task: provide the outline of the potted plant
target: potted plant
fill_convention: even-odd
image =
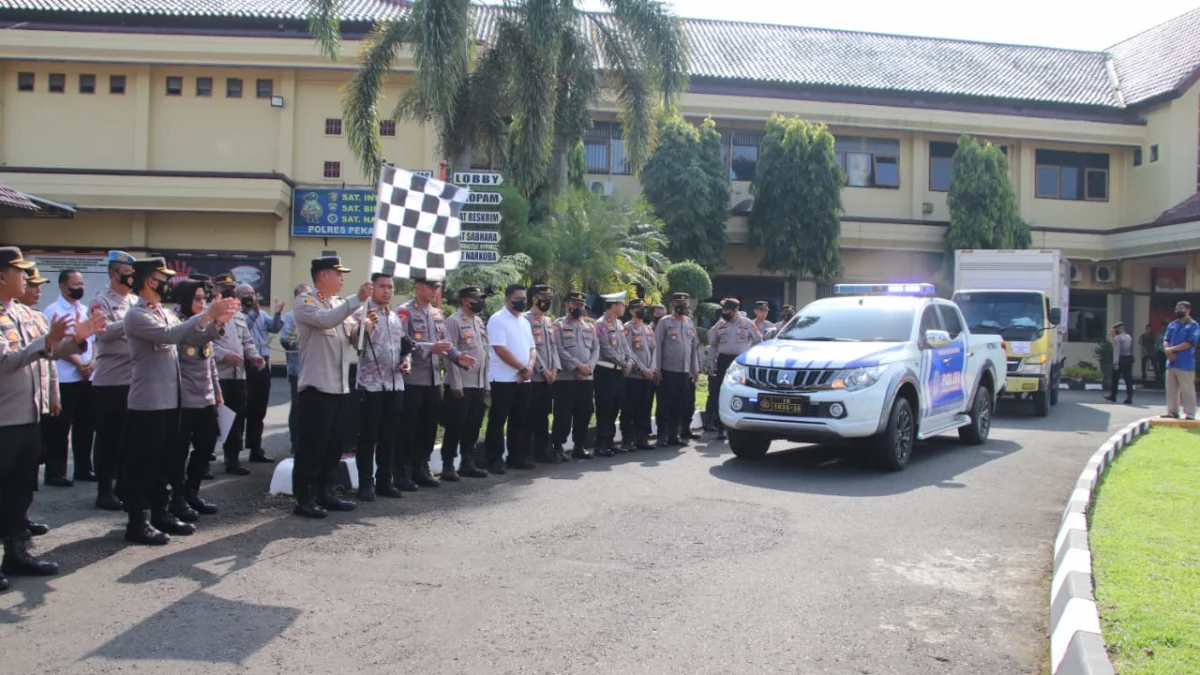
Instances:
[[[1079,391],[1086,390],[1086,384],[1102,383],[1105,378],[1101,371],[1097,369],[1089,362],[1081,361],[1077,365],[1068,367],[1064,369],[1064,373],[1069,389]]]

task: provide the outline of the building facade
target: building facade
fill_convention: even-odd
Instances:
[[[941,280],[950,156],[960,132],[1000,144],[1008,155],[1022,217],[1033,225],[1034,247],[1062,249],[1074,261],[1070,316],[1071,362],[1087,359],[1117,317],[1135,330],[1166,316],[1181,296],[1200,304],[1200,38],[1199,9],[1099,53],[714,21],[685,20],[692,57],[692,78],[680,111],[697,121],[711,116],[723,133],[734,196],[728,226],[728,269],[715,272],[715,293],[801,304],[828,292],[819,282],[763,273],[756,266],[762,253],[746,246],[746,215],[764,121],[774,113],[828,123],[847,174],[842,235],[845,282],[883,282]],[[345,56],[336,64],[321,55],[307,35],[303,0],[249,0],[237,14],[202,1],[177,8],[149,0],[0,0],[0,182],[77,209],[71,220],[0,218],[0,239],[42,256],[44,269],[71,263],[102,279],[97,257],[108,248],[165,255],[181,271],[233,271],[272,298],[289,299],[292,286],[307,280],[307,260],[333,250],[358,267],[367,261],[371,194],[342,134],[341,92],[354,65],[357,42],[373,21],[397,17],[404,8],[382,0],[351,0],[344,9]],[[591,189],[617,195],[634,196],[640,187],[626,164],[614,104],[600,102],[585,143]],[[386,159],[403,168],[437,172],[440,160],[431,128],[387,120],[381,125]],[[403,61],[389,82],[387,111],[412,71]],[[479,41],[486,43],[492,9],[478,9]]]

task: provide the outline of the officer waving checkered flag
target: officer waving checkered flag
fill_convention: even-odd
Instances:
[[[385,164],[380,174],[370,268],[370,273],[383,273],[393,277],[443,280],[447,272],[458,267],[461,256],[459,243],[461,229],[460,212],[467,199],[468,189],[425,177]]]

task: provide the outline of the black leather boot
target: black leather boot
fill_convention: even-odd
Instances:
[[[395,480],[395,487],[404,492],[415,492],[419,489],[417,485],[413,480],[412,473],[412,467],[410,463],[405,462],[399,466],[398,474]]]
[[[355,509],[356,505],[353,501],[341,499],[334,494],[330,485],[319,486],[317,492],[316,503],[325,510],[330,511],[351,511]]]
[[[3,546],[4,552],[3,561],[0,565],[0,574],[16,576],[49,576],[57,574],[59,570],[59,564],[41,560],[31,555],[28,550],[30,538],[22,536],[6,538]]]
[[[571,456],[576,459],[581,459],[590,460],[594,459],[594,455],[581,446],[577,446],[573,450]]]
[[[456,482],[460,481],[460,475],[455,469],[453,456],[443,456],[442,460],[442,469],[440,475],[440,480],[444,482]]]
[[[103,478],[98,481],[97,496],[95,503],[96,507],[104,510],[113,511],[119,511],[123,509],[123,504],[116,496],[113,488],[113,484],[112,480]]]
[[[166,508],[156,508],[152,510],[150,522],[152,526],[158,530],[171,535],[189,536],[195,533],[196,529],[195,525],[190,523],[184,522],[174,515]]]
[[[47,525],[33,521],[28,521],[26,527],[31,536],[42,536],[49,533],[50,529]]]
[[[185,498],[186,503],[199,514],[204,515],[212,515],[218,513],[219,510],[217,506],[201,497],[199,493],[199,488],[188,488]]]
[[[259,449],[250,451],[249,461],[253,463],[275,464],[275,460],[267,456],[263,450]]]
[[[251,471],[249,468],[241,464],[238,455],[229,453],[225,458],[225,473],[230,475],[243,476],[250,475]]]
[[[169,513],[185,523],[191,522],[195,522],[199,520],[199,513],[190,506],[179,492],[173,491],[168,508]]]
[[[639,450],[645,451],[654,449],[654,445],[651,444],[646,436],[642,436],[638,438],[634,446]]]
[[[488,472],[480,468],[476,465],[472,456],[466,455],[460,461],[458,472],[460,476],[472,478],[485,478],[489,475]]]
[[[315,519],[321,519],[327,516],[326,510],[317,504],[315,501],[311,487],[307,486],[297,486],[295,496],[297,504],[294,508],[293,513],[300,516]]]
[[[372,502],[376,501],[376,493],[374,487],[374,483],[372,478],[367,478],[359,477],[359,486],[357,494],[359,500],[365,502]]]
[[[594,453],[595,457],[613,457],[615,454],[608,440],[597,440],[596,447]]]
[[[404,494],[389,481],[377,481],[376,483],[375,494],[380,497],[393,498],[401,498]]]
[[[412,477],[414,483],[420,487],[435,488],[440,486],[440,482],[432,476],[427,462],[417,462],[413,468]]]
[[[570,459],[562,444],[554,443],[551,452],[554,457],[556,462],[561,463],[568,462]]]
[[[154,527],[146,521],[146,517],[144,511],[137,511],[129,514],[129,519],[124,537],[126,542],[154,546],[160,546],[169,543],[170,537]]]

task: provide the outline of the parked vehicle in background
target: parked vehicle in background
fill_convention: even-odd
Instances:
[[[1031,402],[1036,416],[1045,417],[1058,401],[1059,386],[1066,363],[1065,348],[1068,330],[1062,318],[1069,315],[1070,262],[1059,250],[958,250],[955,255],[955,290],[953,298],[973,333],[999,335],[1006,345],[1007,384],[1000,395]]]

